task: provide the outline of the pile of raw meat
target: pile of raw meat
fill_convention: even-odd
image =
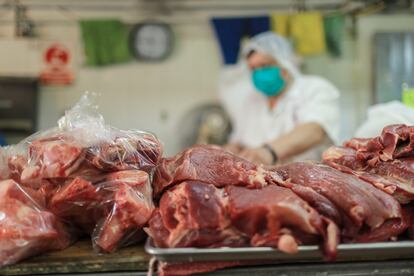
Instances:
[[[166,247],[209,247],[232,246],[272,246],[289,253],[296,253],[298,244],[321,243],[328,258],[334,258],[336,247],[338,240],[339,230],[331,218],[325,217],[312,208],[308,202],[297,195],[290,189],[276,184],[271,171],[266,170],[215,146],[197,146],[187,150],[177,157],[162,160],[155,174],[153,184],[155,197],[162,195],[159,201],[159,206],[150,220],[147,231],[154,240],[157,246]]]
[[[162,148],[155,136],[144,132],[119,130],[106,125],[102,118],[96,111],[88,94],[59,121],[59,127],[35,135],[15,146],[3,149],[3,163],[1,167],[0,200],[0,266],[13,263],[27,257],[51,250],[62,250],[80,237],[86,235],[91,237],[94,248],[100,252],[111,252],[120,247],[139,241],[143,236],[142,228],[146,225],[152,214],[154,207],[150,180],[154,169],[162,155]]]
[[[391,125],[384,128],[380,136],[370,139],[353,138],[345,143],[343,147],[332,147],[325,152],[323,156],[326,163],[335,168],[346,173],[354,175],[361,179],[370,183],[379,189],[391,195],[402,204],[406,204],[414,199],[414,127],[403,125]]]
[[[156,170],[153,181],[154,197],[159,204],[145,229],[157,247],[172,247],[271,246],[287,253],[296,253],[299,245],[319,244],[327,260],[335,260],[338,243],[379,242],[410,238],[413,226],[412,217],[414,213],[410,203],[414,198],[414,128],[403,125],[385,127],[381,136],[370,139],[353,139],[345,143],[343,147],[333,147],[324,152],[323,163],[313,161],[292,163],[270,168],[255,165],[215,146],[195,146],[174,157],[162,159]],[[161,273],[185,275],[192,272],[203,272],[227,266],[240,265],[233,262],[191,264],[161,263],[158,268]]]
[[[219,247],[270,246],[290,254],[296,253],[300,245],[319,244],[326,260],[335,260],[339,243],[375,242],[405,239],[414,237],[414,159],[414,128],[403,125],[392,125],[385,128],[380,136],[370,139],[352,139],[340,147],[332,147],[323,154],[323,163],[313,161],[292,163],[271,168],[255,165],[216,146],[194,146],[171,158],[162,158],[162,146],[155,136],[145,132],[119,130],[107,125],[87,95],[59,121],[58,127],[34,135],[15,146],[2,149],[0,172],[0,266],[13,263],[30,256],[53,250],[62,250],[82,236],[91,236],[94,248],[99,252],[109,252],[141,240],[145,230],[157,247]],[[208,271],[244,263],[235,261],[206,263],[159,263],[159,274],[187,275],[191,273]]]

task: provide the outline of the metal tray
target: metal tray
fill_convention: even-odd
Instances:
[[[151,238],[148,238],[145,247],[146,252],[153,256],[158,260],[162,261],[179,262],[208,261],[251,260],[264,260],[278,263],[301,262],[323,262],[323,257],[318,246],[299,246],[299,252],[296,254],[287,254],[273,248],[267,247],[247,247],[231,248],[227,247],[213,248],[159,248],[154,246]],[[400,241],[398,242],[364,243],[358,244],[339,244],[338,251],[337,261],[370,261],[404,259],[414,259],[414,241]]]

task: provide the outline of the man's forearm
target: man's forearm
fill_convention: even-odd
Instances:
[[[273,148],[277,155],[279,160],[283,160],[304,152],[321,143],[325,138],[326,134],[323,128],[317,123],[306,123],[296,126],[292,131],[277,138],[269,143],[268,144]]]

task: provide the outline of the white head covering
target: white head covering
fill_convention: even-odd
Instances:
[[[298,66],[298,58],[294,52],[289,42],[284,38],[270,31],[259,34],[251,38],[244,50],[244,55],[247,55],[249,52],[254,51],[260,52],[271,56],[272,57],[291,74],[293,78],[300,76],[300,72]]]

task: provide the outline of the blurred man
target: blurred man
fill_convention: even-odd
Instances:
[[[339,131],[339,109],[338,105],[339,91],[330,83],[322,77],[302,75],[299,71],[296,60],[296,56],[287,40],[271,32],[266,32],[253,37],[245,49],[245,59],[248,69],[248,74],[236,80],[232,78],[231,85],[221,85],[220,94],[224,106],[232,119],[233,130],[230,141],[226,148],[230,151],[256,163],[271,165],[288,161],[309,159],[318,160],[324,148],[336,141]]]

